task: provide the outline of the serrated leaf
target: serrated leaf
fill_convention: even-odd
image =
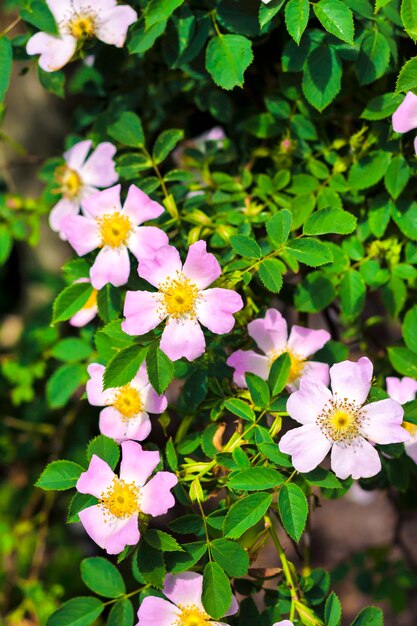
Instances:
[[[365,35],[362,39],[360,51],[355,66],[356,72],[361,85],[366,85],[373,82],[382,76],[387,69],[389,64],[390,54],[390,48],[387,40],[376,28],[365,31]]]
[[[206,68],[216,84],[224,89],[229,90],[237,86],[242,87],[244,82],[244,73],[253,60],[252,45],[250,40],[240,35],[233,35],[229,34],[220,36],[214,37],[209,41],[206,52]]]
[[[175,374],[174,366],[172,362],[164,352],[160,348],[153,344],[149,350],[146,363],[149,380],[152,386],[159,395],[163,393],[173,379]]]
[[[85,585],[92,591],[107,598],[116,598],[122,595],[126,592],[126,587],[123,579],[118,569],[109,561],[105,558],[101,557],[92,557],[84,559],[81,563],[81,577]]]
[[[230,238],[230,242],[233,250],[243,257],[258,259],[261,257],[261,250],[255,239],[244,235],[235,235]]]
[[[184,2],[184,0],[150,0],[147,4],[145,10],[145,21],[147,30],[160,22],[166,22],[176,9],[180,7]]]
[[[284,528],[291,538],[298,542],[300,539],[305,527],[308,515],[308,505],[306,497],[302,490],[296,484],[291,483],[282,485],[279,491],[278,498],[278,509]]]
[[[344,210],[329,208],[325,208],[318,211],[315,211],[306,221],[303,228],[303,234],[308,235],[339,234],[349,234],[353,232],[356,226],[357,218],[350,213]]]
[[[131,602],[128,598],[123,598],[125,599],[120,600],[114,604],[110,612],[107,623],[107,626],[133,626],[134,620],[134,611],[133,606]]]
[[[202,602],[205,609],[208,614],[215,619],[219,619],[225,615],[232,603],[232,593],[229,580],[223,570],[218,563],[210,562],[205,565],[203,576],[203,583]]]
[[[105,370],[103,382],[103,388],[106,389],[113,387],[120,387],[129,383],[135,376],[146,357],[148,351],[148,347],[141,347],[135,344],[119,351],[110,361]]]
[[[291,364],[291,360],[288,352],[283,352],[278,358],[274,360],[269,373],[268,380],[272,396],[278,395],[286,386],[290,374]]]
[[[256,375],[252,373],[247,373],[245,376],[245,380],[252,400],[255,406],[260,408],[264,408],[268,406],[270,401],[270,393],[268,385],[263,379]]]
[[[144,540],[151,546],[155,549],[164,552],[182,552],[183,548],[179,544],[173,537],[166,532],[154,529],[148,529],[144,535]]]
[[[266,229],[270,240],[275,246],[279,247],[286,242],[291,231],[292,217],[291,212],[286,209],[283,209],[271,217],[266,223]]]
[[[39,0],[35,0],[29,3],[30,5],[21,9],[20,15],[23,20],[39,29],[39,30],[53,35],[58,33],[58,28],[54,17],[47,3]]]
[[[403,155],[396,155],[391,161],[384,177],[384,183],[387,190],[393,199],[397,199],[405,188],[410,178],[411,171]]]
[[[179,129],[170,129],[165,131],[164,131],[158,136],[154,145],[153,152],[153,157],[155,162],[159,164],[167,158],[169,154],[173,151],[176,146],[184,137],[184,131]]]
[[[261,29],[273,19],[278,13],[284,4],[286,0],[272,0],[267,4],[261,3],[259,9],[259,22]]]
[[[86,371],[84,366],[80,364],[71,364],[63,365],[57,368],[49,379],[46,386],[46,396],[49,406],[53,409],[61,408],[65,405],[73,394],[84,381],[86,376]]]
[[[325,30],[348,44],[353,44],[354,31],[353,14],[349,7],[339,0],[319,0],[318,3],[313,4],[313,8],[316,15]]]
[[[299,261],[311,267],[315,267],[329,263],[333,260],[333,255],[330,249],[321,241],[311,238],[293,239],[288,242],[286,249]]]
[[[255,414],[251,407],[245,402],[237,398],[233,398],[226,400],[224,404],[225,408],[235,415],[249,421],[254,422],[256,418]]]
[[[285,7],[285,22],[287,30],[290,35],[298,45],[307,26],[310,12],[310,5],[308,0],[289,0]]]
[[[110,284],[106,284],[97,294],[97,303],[99,316],[106,324],[117,318],[120,313],[121,307],[121,294],[119,289]]]
[[[360,612],[353,622],[351,626],[384,626],[384,620],[383,613],[381,609],[376,607],[366,607]]]
[[[392,115],[401,103],[403,98],[401,95],[395,95],[393,91],[373,98],[368,104],[361,115],[361,119],[372,120],[380,120],[385,119]]]
[[[416,43],[417,39],[417,3],[413,0],[402,0],[401,7],[401,17],[405,30],[412,40]]]
[[[211,542],[210,546],[213,559],[215,560],[226,573],[229,577],[241,577],[246,575],[249,567],[249,556],[242,546],[235,542],[224,538],[220,538]]]
[[[137,564],[139,571],[145,580],[146,582],[159,589],[163,587],[166,571],[162,552],[155,549],[147,543],[141,540],[137,553]]]
[[[237,501],[229,510],[225,518],[223,528],[225,537],[236,539],[240,537],[250,528],[256,524],[259,520],[263,518],[272,502],[272,495],[265,493],[255,493],[247,496]]]
[[[228,487],[231,489],[247,491],[261,491],[273,488],[284,483],[285,477],[277,471],[271,468],[263,467],[252,467],[232,474],[228,482]]]
[[[349,172],[348,182],[351,187],[357,190],[362,190],[371,187],[379,182],[385,174],[388,168],[391,159],[391,155],[389,152],[381,151],[376,151],[369,154],[356,163],[353,164]]]
[[[340,299],[343,313],[350,318],[356,318],[362,311],[364,306],[366,293],[366,285],[360,273],[356,270],[350,269],[344,274],[340,284]]]
[[[87,447],[86,457],[88,462],[89,462],[94,454],[103,460],[114,470],[120,458],[120,449],[117,443],[112,439],[104,435],[98,435],[90,441]]]
[[[342,614],[342,609],[341,604],[336,594],[333,591],[329,596],[326,601],[324,612],[325,626],[340,626]]]
[[[304,70],[302,83],[302,87],[304,95],[310,104],[320,112],[324,110],[335,98],[340,91],[341,87],[342,69],[342,64],[334,48],[323,44],[312,51],[308,57]]]
[[[127,146],[139,148],[143,147],[145,143],[145,139],[141,120],[138,115],[132,112],[126,111],[121,113],[121,114],[117,120],[109,125],[107,129],[108,132],[111,137],[122,144]]]
[[[405,376],[417,378],[417,354],[407,348],[399,347],[390,347],[388,350],[388,355],[391,363],[396,371]]]
[[[300,312],[315,313],[324,309],[333,301],[336,296],[336,292],[333,284],[331,280],[320,272],[311,272],[298,286],[295,295],[295,305]]]
[[[279,293],[283,285],[283,279],[281,271],[282,267],[280,263],[277,259],[266,259],[259,265],[258,274],[261,281],[265,288],[274,293]]]
[[[83,282],[70,285],[61,292],[56,299],[53,306],[53,323],[56,323],[68,320],[76,313],[83,308],[93,293],[93,289],[92,284]]]
[[[80,465],[71,461],[61,460],[51,462],[45,469],[35,484],[36,486],[45,490],[53,490],[60,491],[74,488],[81,474],[85,469]]]
[[[98,502],[97,498],[89,494],[84,494],[76,492],[71,501],[68,510],[67,523],[69,524],[76,523],[80,522],[79,512],[89,507],[94,505]]]
[[[417,305],[408,310],[404,318],[402,329],[403,333],[404,340],[408,348],[417,354]]]
[[[50,616],[47,622],[47,626],[89,626],[94,623],[104,610],[105,606],[99,599],[94,597],[85,596],[74,598],[66,602],[54,613]]]

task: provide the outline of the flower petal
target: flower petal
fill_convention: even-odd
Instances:
[[[127,419],[123,419],[120,413],[112,406],[108,406],[100,412],[99,427],[102,434],[115,440],[119,443],[123,441],[131,440],[136,441],[143,441],[148,437],[151,431],[151,422],[147,413],[143,412],[134,417]]]
[[[51,229],[55,232],[61,232],[61,222],[63,218],[69,215],[78,215],[80,207],[79,203],[69,200],[63,197],[52,209],[49,215],[49,224]],[[62,232],[62,236],[66,237],[65,236]]]
[[[122,246],[118,248],[113,248],[106,246],[100,250],[95,260],[93,265],[90,270],[90,277],[92,285],[95,289],[100,290],[105,285],[109,283],[116,287],[122,286],[128,282],[130,273],[130,263],[128,251],[126,247]]]
[[[414,437],[411,442],[406,442],[405,445],[405,451],[408,457],[409,456],[417,465],[417,441]]]
[[[248,333],[254,340],[259,348],[266,354],[283,350],[287,343],[287,322],[279,311],[271,308],[267,310],[265,317],[254,320],[248,324]]]
[[[394,377],[387,377],[386,380],[387,391],[390,397],[404,405],[407,402],[415,399],[417,391],[417,381],[409,377],[404,377],[401,379]]]
[[[82,510],[79,514],[81,522],[89,536],[102,548],[106,550],[108,554],[119,554],[128,545],[134,545],[138,543],[140,538],[138,527],[137,514],[126,519],[122,518],[109,517],[101,506],[97,505]]]
[[[361,427],[361,432],[370,440],[375,443],[382,444],[398,443],[410,440],[409,434],[401,425],[403,421],[404,411],[400,403],[392,399],[385,399],[380,401],[375,402],[365,405],[362,410],[366,417],[366,421]]]
[[[301,472],[309,472],[316,468],[323,460],[331,448],[331,442],[324,436],[319,427],[314,424],[308,424],[303,426],[296,428],[286,433],[279,442],[279,447],[280,451],[291,455],[294,468]]]
[[[143,278],[156,287],[170,277],[174,277],[177,272],[181,272],[182,266],[180,256],[178,250],[172,246],[165,246],[157,250],[156,256],[152,259],[146,259],[139,265],[138,272],[140,277]]]
[[[242,309],[244,305],[240,294],[232,290],[219,288],[214,288],[202,291],[196,307],[197,319],[212,332],[218,334],[224,334],[230,332],[235,324],[235,319],[232,315]]]
[[[92,144],[92,140],[85,140],[77,143],[64,153],[64,158],[67,166],[71,169],[77,171],[78,174],[84,163],[91,148]]]
[[[366,357],[362,357],[356,363],[348,360],[333,365],[330,369],[330,376],[333,395],[337,395],[340,400],[346,398],[357,405],[363,405],[370,391],[373,372],[373,366],[370,360]]]
[[[60,220],[60,228],[63,234],[80,257],[98,248],[101,242],[96,220],[80,215],[67,215]]]
[[[302,424],[315,423],[318,416],[327,402],[332,399],[332,395],[328,388],[321,382],[307,376],[303,376],[300,381],[300,386],[299,390],[291,394],[287,402],[287,410],[291,418]]]
[[[154,517],[165,514],[171,508],[175,505],[175,499],[170,491],[178,482],[177,476],[170,472],[162,471],[156,473],[154,477],[142,487],[140,491],[141,495],[141,500],[140,505],[143,512]]]
[[[132,232],[127,245],[138,261],[145,259],[154,259],[157,252],[161,247],[167,247],[169,243],[169,239],[166,233],[158,227],[146,226],[136,227]]]
[[[121,185],[116,185],[102,191],[99,191],[89,196],[82,200],[82,207],[89,215],[97,218],[115,212],[121,212],[122,208],[120,199]]]
[[[164,584],[163,592],[166,597],[178,606],[195,606],[201,610],[204,610],[201,599],[202,595],[203,576],[193,572],[185,572],[177,575],[167,574]]]
[[[270,362],[267,356],[258,354],[252,350],[239,350],[232,353],[227,360],[227,365],[235,369],[233,376],[234,383],[242,388],[246,387],[245,374],[248,372],[256,374],[265,380],[267,380],[270,369]]]
[[[81,172],[82,180],[87,184],[96,187],[109,187],[116,184],[119,178],[115,166],[114,157],[116,153],[116,148],[111,142],[104,142],[99,144],[83,166]]]
[[[402,102],[393,114],[392,119],[393,131],[400,133],[404,133],[417,127],[417,96],[410,92],[408,92]]]
[[[134,482],[137,486],[142,487],[148,478],[152,473],[160,461],[160,453],[157,451],[145,451],[140,444],[132,441],[126,441],[121,444],[122,452],[122,460],[120,466],[120,478],[128,482]]]
[[[159,325],[163,318],[160,314],[160,298],[159,294],[146,291],[128,291],[126,295],[123,314],[126,318],[122,323],[122,330],[129,335],[143,335]]]
[[[75,53],[77,44],[76,40],[73,36],[65,34],[61,36],[50,35],[42,32],[38,32],[29,39],[26,46],[26,50],[27,54],[32,55],[40,54],[39,61],[39,65],[45,72],[53,72],[59,70],[69,62]]]
[[[329,372],[329,364],[313,361],[306,361],[304,365],[302,372],[301,377],[293,381],[288,387],[291,391],[299,390],[300,382],[301,378],[305,376],[313,379],[317,382],[320,382],[327,387],[328,387],[330,379]]]
[[[106,462],[96,455],[93,454],[87,470],[80,475],[75,488],[81,493],[90,494],[98,498],[110,487],[115,477],[114,473]]]
[[[221,274],[221,268],[216,258],[212,253],[208,253],[206,249],[206,242],[201,240],[191,245],[189,248],[186,260],[183,267],[184,274],[200,289],[204,289],[216,280]]]
[[[128,29],[130,25],[137,21],[137,13],[132,7],[125,5],[121,6],[117,6],[106,13],[103,19],[100,20],[96,29],[96,33],[97,38],[107,44],[122,48],[126,39]]]
[[[69,323],[71,326],[79,328],[83,327],[93,320],[98,313],[98,309],[96,305],[87,308],[83,308],[70,318]]]
[[[205,350],[205,338],[202,330],[199,324],[195,320],[189,319],[179,319],[169,318],[161,337],[160,347],[170,359],[174,361],[184,357],[191,362],[203,354]]]
[[[141,224],[149,220],[153,220],[159,217],[165,210],[162,205],[152,199],[135,185],[130,185],[124,206],[125,215],[126,213],[135,225]]]
[[[351,475],[353,479],[366,478],[371,477],[379,473],[381,469],[381,462],[378,453],[371,444],[360,436],[354,443],[346,447],[336,444],[333,445],[331,456],[331,467],[337,476],[342,479],[346,479]]]
[[[288,341],[288,347],[296,354],[305,358],[313,354],[319,350],[330,340],[331,336],[326,330],[316,330],[294,325],[291,330]]]
[[[86,385],[86,390],[88,402],[93,406],[104,406],[109,403],[111,397],[115,389],[108,389],[103,392],[103,380],[105,369],[103,365],[96,363],[92,363],[88,366],[87,371],[90,377]]]
[[[231,604],[229,608],[225,614],[225,616],[229,616],[233,615],[237,613],[239,609],[239,605],[235,596],[233,594]]]
[[[175,626],[178,621],[178,616],[179,612],[178,607],[162,598],[151,596],[147,596],[143,600],[139,608],[137,616],[139,621],[135,626]]]

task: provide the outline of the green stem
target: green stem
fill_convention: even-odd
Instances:
[[[296,603],[299,601],[297,593],[295,581],[293,579],[289,563],[284,550],[282,547],[275,529],[271,518],[266,518],[269,522],[269,531],[275,546],[282,565],[282,568],[286,582],[291,594],[291,606],[289,620],[293,621],[295,616],[296,608]]]
[[[0,37],[4,36],[10,32],[16,25],[20,23],[21,19],[21,17],[16,17],[15,20],[12,21],[10,25],[5,28],[4,30],[0,32]]]

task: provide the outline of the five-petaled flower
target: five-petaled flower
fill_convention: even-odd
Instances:
[[[88,402],[94,406],[107,406],[100,413],[99,427],[101,433],[119,442],[127,440],[143,441],[149,434],[151,430],[151,424],[148,413],[160,414],[167,408],[167,401],[164,395],[158,396],[150,384],[146,371],[146,367],[143,363],[136,375],[130,383],[118,388],[109,388],[103,391],[104,366],[93,362],[87,367],[90,377],[86,387]]]
[[[121,48],[125,42],[129,26],[137,20],[137,13],[133,8],[127,5],[118,5],[116,0],[64,0],[45,0],[55,19],[58,29],[57,35],[40,32],[33,35],[27,43],[26,50],[29,55],[40,54],[39,65],[45,72],[53,72],[59,70],[70,61],[79,46],[84,40],[95,37],[105,43]]]
[[[153,258],[159,247],[168,245],[168,237],[161,229],[151,226],[138,226],[145,221],[159,217],[165,209],[134,185],[130,186],[123,208],[120,199],[121,186],[117,185],[103,191],[95,193],[83,201],[84,215],[68,215],[61,220],[61,228],[66,238],[79,255],[82,256],[96,249],[101,248],[90,270],[90,276],[93,287],[98,290],[108,283],[118,287],[127,283],[130,273],[130,261],[128,251],[129,249],[138,260]]]
[[[178,482],[174,473],[163,471],[158,472],[148,481],[160,461],[160,454],[156,451],[144,451],[140,444],[130,441],[121,443],[122,457],[120,468],[120,477],[115,474],[107,463],[96,455],[92,456],[88,470],[79,477],[76,487],[80,493],[93,495],[98,499],[98,503],[79,512],[80,520],[89,536],[109,554],[118,554],[128,545],[136,545],[140,538],[138,523],[139,514],[145,514],[153,517],[165,514],[176,503],[170,491]]]
[[[220,288],[205,289],[221,275],[221,268],[214,255],[206,252],[206,242],[198,241],[190,246],[186,260],[183,266],[178,252],[173,246],[167,246],[158,250],[155,258],[143,261],[139,266],[139,275],[157,288],[158,292],[140,291],[127,291],[124,309],[125,320],[122,324],[123,331],[131,335],[143,335],[160,324],[164,319],[169,318],[162,334],[160,347],[172,361],[184,357],[191,361],[202,355],[205,349],[205,338],[199,322],[215,334],[222,334],[230,332],[235,322],[233,315],[243,307],[242,297],[232,290]]]
[[[92,143],[89,139],[78,143],[64,154],[65,165],[56,168],[55,177],[59,186],[56,191],[62,194],[62,198],[51,211],[49,221],[52,230],[59,233],[64,238],[60,225],[63,218],[67,215],[78,215],[84,199],[97,192],[99,188],[105,188],[113,185],[119,180],[115,169],[114,156],[116,152],[115,146],[108,142],[100,143],[90,156],[88,155],[92,147]]]
[[[394,377],[387,377],[386,380],[387,391],[390,397],[401,404],[404,404],[415,399],[417,392],[417,381],[409,377],[404,377],[401,379]],[[403,421],[403,426],[410,434],[410,440],[405,443],[405,453],[417,464],[417,425],[406,421]]]
[[[308,357],[323,347],[330,340],[330,334],[324,330],[315,330],[293,325],[288,338],[287,323],[279,311],[271,308],[267,310],[265,317],[251,321],[248,325],[248,333],[254,340],[258,347],[264,354],[259,354],[253,350],[240,350],[233,352],[227,360],[227,364],[235,370],[233,378],[235,383],[240,387],[246,387],[245,374],[249,372],[254,373],[266,380],[273,362],[285,351],[290,355],[291,367],[288,382],[288,389],[292,391],[298,388],[300,377],[309,374],[327,385],[329,380],[329,368],[327,364],[313,361],[306,361]]]
[[[404,442],[409,439],[409,433],[401,426],[403,419],[403,410],[400,403],[392,399],[385,399],[365,405],[370,389],[374,367],[368,358],[363,357],[357,362],[346,361],[333,365],[330,369],[332,392],[322,383],[308,376],[303,377],[300,382],[300,389],[292,394],[287,401],[287,411],[292,418],[303,425],[288,432],[282,438],[279,445],[280,450],[291,455],[294,468],[301,472],[308,472],[315,469],[331,449],[331,466],[337,476],[344,479],[351,475],[355,479],[375,476],[381,470],[381,462],[378,453],[370,441],[377,444],[386,444]]]
[[[228,626],[223,622],[216,621],[207,614],[202,602],[203,575],[192,572],[186,572],[181,574],[173,575],[169,574],[165,577],[163,592],[168,600],[153,596],[146,596],[139,607],[137,626]],[[233,595],[231,606],[225,616],[234,615],[238,610],[238,603]]]

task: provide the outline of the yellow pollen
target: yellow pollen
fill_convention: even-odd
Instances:
[[[181,273],[177,273],[176,277],[172,279],[169,278],[159,286],[159,292],[163,294],[162,303],[166,314],[173,318],[177,319],[184,316],[195,317],[195,308],[199,293],[197,286]]]
[[[93,37],[95,33],[95,23],[94,16],[88,15],[83,15],[75,17],[70,23],[69,28],[70,34],[74,36],[76,39],[89,38]]]
[[[327,438],[334,442],[345,445],[351,445],[360,434],[360,428],[366,419],[360,408],[346,398],[342,400],[330,400],[324,408],[322,412],[317,419],[317,423]]]
[[[117,392],[112,405],[122,416],[126,421],[142,412],[143,412],[143,403],[139,391],[129,384],[120,388]]]
[[[80,192],[83,185],[82,179],[76,171],[66,166],[61,166],[63,167],[58,167],[55,171],[55,178],[60,186],[57,191],[63,194],[65,198],[72,200],[78,197]]]
[[[298,355],[287,349],[283,350],[272,353],[271,360],[271,364],[280,356],[285,352],[289,354],[291,364],[288,379],[288,383],[292,383],[300,377],[305,366],[305,358]]]
[[[93,289],[92,292],[84,306],[83,305],[82,309],[88,309],[92,308],[97,305],[97,297],[98,291],[95,289]]]
[[[110,514],[118,518],[127,518],[140,511],[139,502],[139,488],[133,483],[127,483],[120,478],[114,477],[112,484],[107,491],[102,494],[99,500],[99,505],[103,507]]]
[[[409,422],[405,422],[405,420],[402,424],[403,428],[404,428],[409,432],[411,436],[413,436],[417,434],[417,425]]]
[[[210,617],[203,611],[194,605],[185,607],[178,605],[182,612],[178,614],[178,619],[175,623],[175,626],[211,626]]]
[[[116,212],[112,213],[106,214],[99,220],[101,238],[102,240],[102,246],[107,245],[113,248],[117,248],[121,246],[126,245],[132,229],[132,225],[130,219],[125,215],[120,212]]]

